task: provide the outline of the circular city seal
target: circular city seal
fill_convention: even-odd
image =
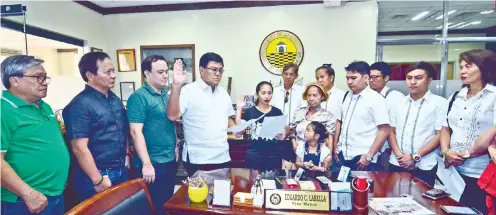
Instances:
[[[275,193],[270,196],[270,201],[273,205],[277,205],[280,204],[281,200],[281,198],[279,194]]]
[[[289,31],[283,30],[279,30],[273,32],[266,36],[262,43],[260,47],[259,54],[260,60],[265,69],[271,73],[277,75],[281,75],[284,66],[289,63],[294,63],[300,65],[302,61],[304,54],[304,49],[301,40],[293,33]]]

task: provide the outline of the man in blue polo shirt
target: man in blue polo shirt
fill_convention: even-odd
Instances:
[[[63,116],[67,132],[67,136],[71,143],[72,149],[76,157],[79,164],[74,170],[74,180],[76,191],[81,201],[84,200],[101,191],[128,180],[128,168],[129,156],[127,144],[127,137],[129,133],[129,125],[123,104],[120,98],[115,95],[110,89],[114,87],[115,79],[115,69],[108,55],[103,52],[91,52],[84,55],[79,62],[79,69],[83,80],[87,82],[85,89],[81,92],[64,108]]]
[[[174,187],[174,179],[176,175],[176,163],[178,156],[178,149],[176,146],[176,137],[174,123],[166,117],[166,109],[169,99],[169,97],[165,88],[168,84],[168,66],[163,56],[153,55],[145,58],[141,65],[141,71],[146,80],[141,88],[140,88],[130,96],[127,102],[127,113],[130,125],[130,129],[137,155],[133,162],[134,167],[133,171],[133,175],[141,177],[149,184],[148,186],[155,209],[161,214],[166,214],[163,210],[163,204],[173,195]]]

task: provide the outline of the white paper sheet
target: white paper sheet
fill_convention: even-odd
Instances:
[[[262,126],[258,135],[259,137],[264,138],[270,139],[275,138],[277,134],[284,132],[284,128],[286,124],[287,115],[283,115],[281,116],[269,117],[265,117]]]
[[[441,157],[437,157],[438,164],[437,171],[437,175],[446,187],[448,191],[451,195],[451,198],[457,201],[459,201],[462,194],[465,188],[465,183],[460,175],[457,171],[454,166],[450,166],[449,168],[445,168],[444,161]]]
[[[240,132],[244,130],[257,121],[262,118],[262,117],[266,115],[264,114],[258,118],[249,120],[250,121],[244,121],[238,125],[236,125],[227,129],[228,132],[234,132],[232,133]]]
[[[231,202],[231,191],[230,189],[231,185],[231,181],[229,180],[214,180],[213,203],[215,205],[226,206],[230,206]]]
[[[277,189],[275,180],[262,179],[261,182],[262,180],[262,188],[265,192],[265,189]]]

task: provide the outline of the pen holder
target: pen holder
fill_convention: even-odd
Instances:
[[[197,203],[202,202],[207,198],[208,194],[208,186],[206,185],[203,186],[199,188],[195,187],[188,187],[188,195],[191,201]]]
[[[357,212],[363,212],[367,210],[368,210],[368,190],[370,189],[370,185],[369,181],[365,178],[364,178],[357,177],[352,179],[351,185],[353,193],[353,210]]]

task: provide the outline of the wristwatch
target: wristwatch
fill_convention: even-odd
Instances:
[[[413,156],[413,160],[416,162],[420,162],[422,158],[420,155],[416,154]]]
[[[373,160],[373,156],[366,155],[366,159],[369,163],[370,162]]]

